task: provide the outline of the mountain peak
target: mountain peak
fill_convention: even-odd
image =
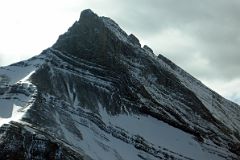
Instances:
[[[79,23],[84,23],[82,24],[88,25],[89,28],[91,24],[90,22],[94,23],[94,25],[95,29],[101,27],[102,27],[111,32],[115,35],[112,36],[116,36],[119,39],[126,42],[127,41],[134,42],[135,44],[136,40],[138,41],[137,43],[139,44],[139,42],[138,40],[135,36],[131,34],[128,37],[128,34],[124,31],[121,28],[115,21],[108,17],[100,16],[102,17],[100,17],[90,9],[87,9],[82,11],[80,16]]]
[[[93,17],[97,16],[91,9],[86,9],[81,12],[81,16],[79,17],[86,16],[90,17],[95,16]]]
[[[96,39],[99,36],[107,40],[106,38],[110,38],[114,37],[120,41],[129,43],[134,44],[136,41],[139,46],[139,42],[136,37],[132,35],[132,34],[128,36],[128,34],[121,29],[118,24],[111,19],[107,17],[100,17],[96,14],[90,9],[86,9],[81,12],[79,20],[74,23],[68,30],[67,32],[60,36],[56,43],[53,46],[53,48],[62,50],[61,49],[61,45],[64,45],[67,40],[67,44],[71,39],[71,43],[74,41],[78,41],[81,39],[89,40],[89,41],[93,40],[92,38]]]
[[[89,60],[93,60],[94,64],[99,58],[100,65],[108,66],[115,63],[113,59],[114,56],[122,54],[126,54],[123,48],[133,46],[141,49],[141,45],[138,39],[132,34],[129,35],[120,28],[118,24],[111,19],[107,17],[100,17],[91,10],[87,9],[83,11],[82,10],[79,21],[77,21],[69,28],[67,32],[60,36],[56,43],[51,47],[54,49],[62,52],[68,54],[70,54],[76,57]]]
[[[99,19],[98,15],[94,13],[91,9],[85,9],[87,10],[83,10],[80,15],[79,21],[77,22],[86,23],[87,23],[89,26],[90,22],[95,22],[99,21]]]

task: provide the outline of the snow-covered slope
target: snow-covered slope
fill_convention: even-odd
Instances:
[[[65,34],[61,35],[58,40],[53,46],[34,58],[5,67],[0,68],[0,125],[0,159],[5,159],[14,155],[19,159],[97,159],[121,160],[128,159],[134,160],[177,159],[192,159],[201,160],[210,159],[214,160],[239,159],[240,149],[239,120],[240,110],[239,106],[225,99],[217,94],[167,59],[161,55],[155,56],[150,48],[146,46],[142,48],[140,43],[134,35],[127,35],[111,18],[99,17],[90,10],[84,10],[81,15],[80,20],[74,23]]]
[[[37,89],[35,85],[30,82],[29,79],[31,76],[38,68],[43,62],[44,64],[44,58],[43,54],[33,58],[27,61],[20,62],[9,66],[3,67],[0,68],[0,90],[1,88],[0,95],[0,125],[2,125],[11,121],[17,121],[22,118],[22,117],[29,107],[33,104],[34,100],[34,96],[35,97],[37,93]]]

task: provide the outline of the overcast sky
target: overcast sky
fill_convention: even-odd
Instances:
[[[187,0],[106,0],[23,0],[0,0],[0,18],[1,22],[0,29],[0,66],[7,65],[30,57],[38,54],[44,49],[48,48],[57,40],[58,36],[66,31],[75,21],[79,19],[80,12],[85,9],[89,8],[99,15],[110,17],[116,21],[127,33],[132,33],[140,39],[142,45],[146,44],[152,48],[156,54],[162,54],[177,64],[211,88],[227,98],[240,103],[240,55],[239,51],[240,43],[240,22],[239,18],[240,12],[240,0],[203,0],[199,1]]]

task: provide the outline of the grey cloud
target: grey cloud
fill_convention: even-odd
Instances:
[[[221,22],[216,22],[215,20],[214,24],[210,25],[213,27],[201,27],[204,29],[198,29],[198,31],[192,32],[191,35],[198,39],[198,46],[201,51],[202,55],[206,57],[210,60],[212,65],[218,68],[219,74],[222,74],[222,78],[234,78],[234,76],[238,76],[240,72],[240,67],[239,62],[240,58],[239,49],[240,43],[239,39],[240,35],[240,31],[237,28],[240,24],[228,24]],[[201,25],[205,25],[203,24],[198,24]]]

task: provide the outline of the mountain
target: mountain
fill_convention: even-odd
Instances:
[[[90,160],[150,160],[163,159],[186,160],[207,160],[240,159],[240,108],[237,104],[225,99],[210,89],[162,55],[156,56],[148,46],[141,47],[139,40],[132,34],[128,35],[112,20],[106,17],[100,17],[90,10],[84,10],[81,14],[80,19],[73,24],[66,33],[60,36],[54,45],[31,59],[0,68],[0,159],[7,160],[39,160],[50,159],[79,160],[83,159]]]

